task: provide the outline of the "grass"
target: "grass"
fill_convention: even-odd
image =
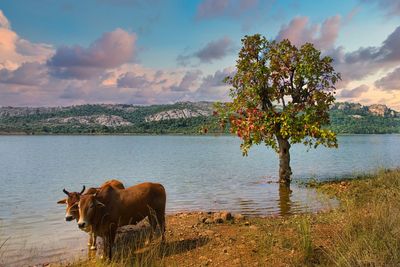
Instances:
[[[133,266],[138,267],[147,266],[145,267],[162,266],[180,266],[179,264],[173,261],[169,260],[167,265],[166,261],[169,256],[182,253],[203,245],[208,242],[208,238],[196,238],[171,241],[164,243],[162,243],[160,236],[149,239],[149,228],[148,228],[132,232],[123,236],[123,238],[117,238],[115,246],[112,261],[100,259],[101,258],[95,256],[96,252],[87,260],[76,261],[68,266],[81,267],[87,267],[91,266],[96,267]]]
[[[75,262],[72,266],[206,266],[372,266],[400,266],[400,169],[389,171],[383,170],[374,174],[364,175],[351,179],[312,184],[321,193],[337,197],[340,201],[340,206],[336,209],[315,214],[308,213],[281,217],[249,218],[247,223],[205,225],[198,223],[198,215],[194,214],[186,216],[177,215],[170,218],[167,226],[170,230],[165,246],[156,241],[144,246],[144,237],[124,241],[118,250],[118,254],[112,262],[93,260]],[[200,235],[208,239],[200,239]]]
[[[337,216],[336,220],[341,223],[342,227],[340,232],[332,233],[332,244],[326,248],[326,255],[329,263],[339,266],[400,266],[400,170],[393,171],[381,171],[374,175],[368,175],[352,181],[324,184],[320,186],[320,190],[337,196],[342,200],[341,211],[337,212]]]
[[[277,218],[253,218],[253,223],[259,227],[258,231],[250,234],[249,238],[257,241],[257,245],[260,249],[258,257],[264,259],[265,266],[400,266],[400,170],[383,170],[373,174],[362,175],[348,179],[310,184],[320,192],[337,197],[340,201],[340,206],[332,211],[315,214],[303,214]]]

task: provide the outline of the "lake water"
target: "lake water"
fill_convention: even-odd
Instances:
[[[78,229],[75,222],[64,222],[65,206],[55,204],[58,200],[64,198],[63,188],[72,191],[81,191],[82,185],[97,186],[111,178],[119,179],[127,186],[146,181],[160,182],[165,186],[167,193],[167,213],[191,210],[228,210],[249,215],[280,215],[308,211],[315,211],[335,205],[335,201],[324,200],[312,190],[293,186],[291,195],[279,190],[278,184],[270,182],[277,181],[278,159],[273,151],[262,146],[252,148],[248,157],[242,157],[239,147],[240,141],[237,137],[179,136],[0,136],[0,245],[8,238],[0,253],[0,265],[30,265],[48,259],[64,259],[72,254],[80,256],[85,254],[87,234]],[[384,167],[400,167],[400,135],[355,135],[357,136],[339,136],[339,149],[328,149],[323,147],[307,152],[304,146],[293,146],[291,152],[293,176],[296,180],[314,178],[322,179],[340,177],[371,171]]]

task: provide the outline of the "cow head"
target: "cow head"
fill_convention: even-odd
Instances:
[[[65,204],[67,205],[66,210],[65,220],[67,221],[71,221],[75,219],[79,219],[79,211],[78,206],[80,198],[82,194],[85,190],[85,186],[83,186],[83,188],[81,192],[68,192],[67,190],[63,189],[63,191],[68,197],[57,202],[59,204]]]
[[[94,216],[96,212],[96,210],[102,207],[106,206],[96,198],[96,193],[94,194],[89,194],[81,196],[78,207],[79,207],[79,212],[80,216],[79,217],[78,226],[80,229],[84,229],[92,225],[93,223]]]

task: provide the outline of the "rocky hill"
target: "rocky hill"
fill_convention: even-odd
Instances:
[[[100,133],[121,134],[125,133],[132,134],[197,134],[203,125],[208,127],[211,133],[220,131],[216,125],[215,118],[211,116],[213,109],[213,102],[179,102],[174,104],[145,106],[139,106],[119,104],[102,104],[61,107],[41,107],[37,108],[21,107],[0,107],[0,133],[4,134],[11,133],[42,134],[95,134]],[[329,127],[339,133],[400,133],[400,113],[383,105],[376,105],[364,106],[360,104],[344,102],[335,104],[330,110],[331,122]]]

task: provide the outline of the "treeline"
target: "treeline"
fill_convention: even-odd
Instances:
[[[213,104],[205,102],[194,103],[184,102],[169,105],[138,106],[126,105],[86,105],[66,107],[55,110],[36,111],[35,109],[25,110],[21,108],[20,113],[9,115],[4,110],[0,109],[0,134],[11,134],[15,133],[26,134],[181,134],[222,133],[216,118],[211,115]],[[372,114],[365,105],[359,108],[354,103],[345,103],[349,108],[338,109],[339,103],[330,111],[331,123],[328,127],[340,134],[371,134],[400,133],[400,116],[380,116]],[[155,121],[146,121],[147,117],[167,110],[183,110],[206,111],[210,116],[203,116]],[[86,116],[117,116],[130,125],[113,126],[96,123],[80,123],[76,121],[60,122],[62,118],[78,118]]]
[[[347,112],[338,110],[334,110],[330,112],[331,125],[328,127],[337,133],[344,134],[381,134],[396,133],[400,133],[400,118],[394,117],[385,117],[368,114],[366,114],[360,117],[353,117],[360,114],[347,114]]]

